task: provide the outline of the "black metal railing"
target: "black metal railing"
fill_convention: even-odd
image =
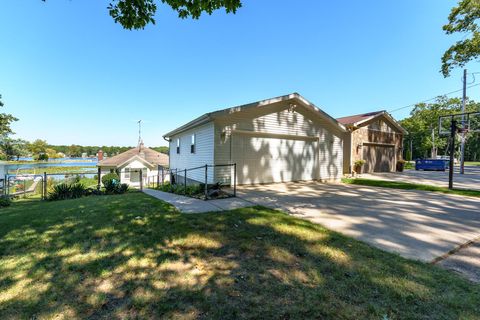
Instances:
[[[237,187],[236,178],[236,163],[230,164],[204,165],[191,168],[175,168],[169,169],[163,168],[159,168],[156,187],[165,191],[173,192],[177,194],[199,198],[206,200],[230,197],[236,197],[236,191]]]

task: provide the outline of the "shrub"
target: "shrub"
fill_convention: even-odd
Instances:
[[[116,181],[117,184],[118,182],[119,184],[120,180],[119,176],[115,173],[108,173],[101,178],[102,183],[106,188],[106,184],[110,181]]]
[[[79,183],[69,184],[65,183],[61,183],[54,186],[49,194],[48,199],[51,200],[63,200],[70,199],[79,198],[87,194],[86,189],[83,184]]]
[[[119,184],[118,180],[113,179],[109,179],[103,182],[105,189],[106,193],[111,194],[115,193],[116,189]],[[102,179],[103,181],[103,178]]]
[[[60,184],[53,186],[52,190],[49,194],[48,199],[53,201],[58,200],[62,200],[69,199],[69,198],[71,194],[71,186],[68,184],[64,183],[60,183]]]
[[[78,182],[76,183],[75,183],[70,186],[71,188],[71,198],[79,198],[85,195],[86,195],[86,189],[84,185]]]
[[[128,189],[129,187],[127,183],[120,184],[117,180],[113,179],[112,180],[108,180],[104,185],[106,193],[109,194],[121,194],[125,193]]]
[[[362,159],[355,161],[354,164],[354,171],[359,174],[360,174],[362,170],[362,166],[366,163],[366,161]]]
[[[164,192],[172,192],[172,184],[170,182],[166,182],[163,184],[158,186],[157,189]]]
[[[11,202],[11,199],[9,197],[5,196],[1,196],[0,199],[0,207],[6,207],[10,206]]]
[[[96,188],[90,187],[85,190],[85,194],[86,196],[97,195],[102,195],[106,194],[101,190],[99,190]]]
[[[406,161],[401,159],[397,161],[396,167],[396,171],[399,172],[403,172],[404,170],[405,165]]]
[[[36,160],[43,161],[48,161],[49,159],[49,158],[48,154],[44,153],[38,155],[38,159]]]
[[[158,190],[165,192],[174,193],[180,195],[194,196],[203,195],[204,191],[204,186],[203,184],[199,185],[187,185],[186,187],[183,185],[175,184],[171,184],[168,182],[165,183],[157,187]]]
[[[120,184],[118,188],[120,190],[118,190],[120,194],[122,194],[128,191],[129,187],[129,185],[125,183],[121,183],[123,184]]]
[[[361,159],[362,160],[358,160],[354,162],[355,167],[356,166],[360,166],[359,167],[363,166],[366,162],[365,160]]]

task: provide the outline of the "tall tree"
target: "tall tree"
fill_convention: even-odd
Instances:
[[[10,114],[2,113],[0,113],[0,136],[5,137],[10,134],[13,133],[10,127],[13,122],[18,121],[18,119]],[[0,95],[0,108],[4,106],[4,104],[1,99],[2,99],[2,95]]]
[[[198,19],[204,13],[210,14],[219,9],[224,8],[227,13],[235,13],[241,6],[241,0],[112,0],[107,8],[110,15],[116,23],[120,23],[125,29],[142,29],[149,24],[155,24],[155,16],[157,9],[157,3],[161,2],[170,6],[173,10],[177,12],[179,17],[183,19],[188,18]],[[41,0],[45,2],[47,0]]]
[[[448,137],[438,137],[439,116],[460,112],[461,108],[461,100],[458,98],[439,97],[434,103],[426,104],[425,103],[417,104],[410,114],[411,116],[399,122],[407,130],[408,134],[405,138],[405,145],[407,150],[411,140],[413,145],[413,158],[424,157],[429,157],[433,146],[432,131],[435,136],[435,145],[439,155],[446,155],[449,141]],[[465,156],[467,160],[474,160],[475,154],[480,158],[480,150],[475,147],[479,145],[479,139],[478,134],[469,133],[467,136],[466,148],[466,152]],[[480,104],[468,99],[466,107],[467,112],[480,111]]]
[[[480,0],[460,0],[457,6],[452,9],[448,18],[448,24],[444,25],[443,29],[448,35],[460,33],[461,34],[465,34],[465,38],[456,42],[445,52],[442,58],[442,72],[445,77],[449,76],[451,71],[455,67],[462,67],[470,61],[480,57],[480,28],[479,24],[480,14]]]
[[[4,138],[0,143],[0,147],[1,157],[6,160],[18,160],[19,158],[28,154],[27,143],[25,140],[20,139],[16,139]]]
[[[45,140],[37,139],[36,140],[29,144],[28,148],[31,153],[35,156],[36,154],[37,156],[40,154],[45,153],[48,146],[47,142]]]

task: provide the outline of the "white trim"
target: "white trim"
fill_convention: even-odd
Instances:
[[[143,163],[152,168],[154,168],[154,165],[143,158],[138,156],[139,155],[134,155],[134,156],[125,161],[117,166],[117,168],[121,168],[125,165],[129,163],[133,160],[137,160]]]
[[[314,136],[307,136],[297,135],[283,134],[264,132],[255,131],[243,130],[232,130],[231,133],[234,134],[248,135],[252,136],[269,138],[286,139],[292,140],[313,141],[318,141],[320,137]]]
[[[216,111],[202,115],[203,116],[197,118],[178,128],[163,135],[164,139],[168,139],[178,134],[215,120],[216,118],[229,115],[236,112],[242,111],[248,108],[259,108],[276,103],[289,101],[290,100],[296,100],[300,102],[304,108],[308,109],[316,113],[336,127],[342,132],[348,132],[345,126],[319,108],[297,93],[291,94],[268,99],[248,104],[238,106]]]
[[[383,116],[394,126],[403,134],[407,134],[408,132],[402,127],[398,124],[399,123],[385,111],[382,112],[377,114],[366,119],[356,122],[352,124],[354,127],[358,127],[367,122]]]

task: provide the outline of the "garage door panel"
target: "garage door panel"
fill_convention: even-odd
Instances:
[[[238,135],[234,135],[232,141],[232,161],[237,162],[237,178],[239,184],[263,183],[308,180],[316,179],[318,174],[318,142],[314,141],[295,140],[272,138]]]
[[[365,160],[364,171],[367,172],[389,172],[394,170],[395,156],[395,150],[393,146],[366,145],[363,145],[363,159]]]

